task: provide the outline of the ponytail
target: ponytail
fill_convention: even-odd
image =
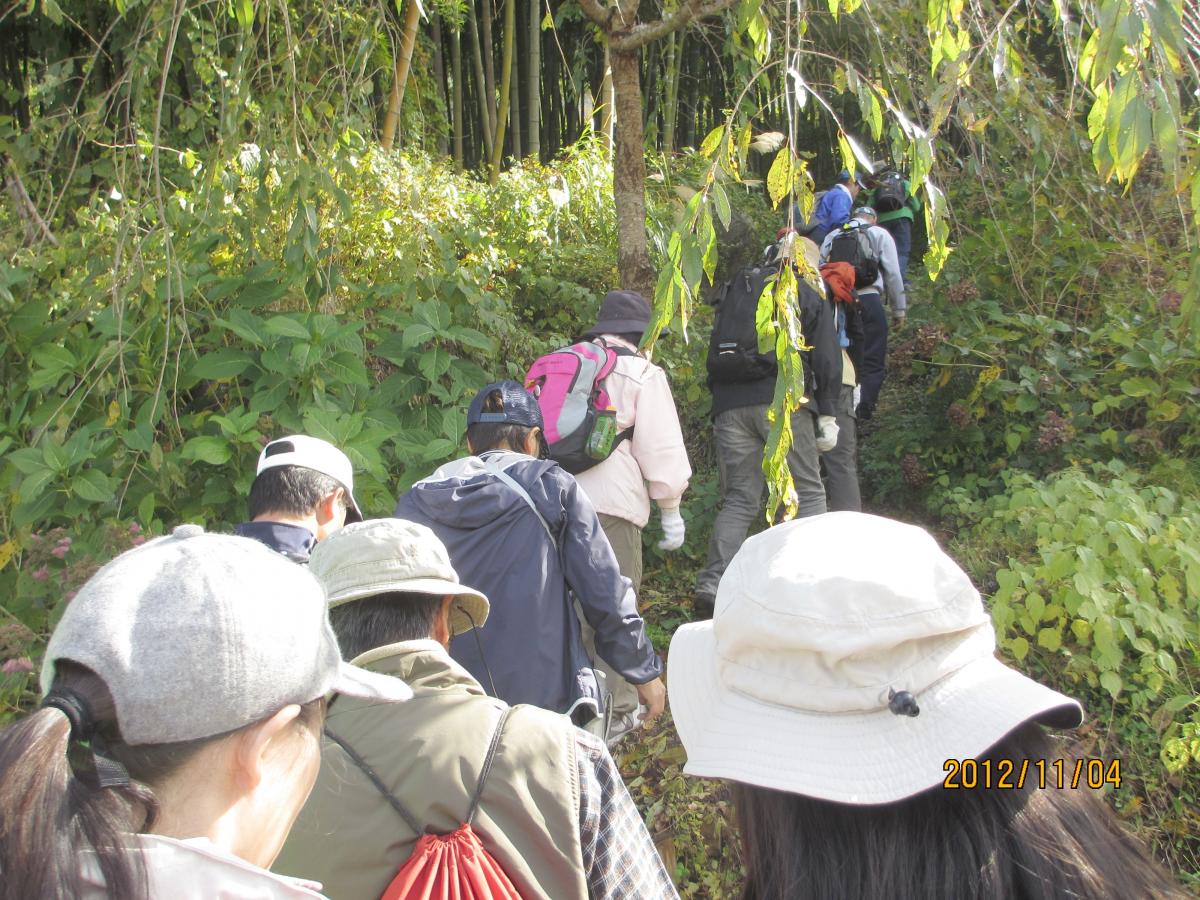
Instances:
[[[5,812],[0,821],[0,870],[3,874],[0,896],[5,899],[54,900],[83,896],[81,852],[91,847],[110,897],[144,898],[147,894],[145,875],[136,858],[123,847],[130,828],[132,798],[118,791],[90,787],[73,774],[67,757],[71,724],[62,710],[44,708],[0,732],[0,806]]]
[[[129,835],[151,828],[158,808],[150,789],[127,776],[126,769],[145,781],[171,773],[210,739],[180,744],[128,747],[121,740],[111,696],[102,681],[89,670],[66,661],[58,661],[54,685],[44,707],[0,732],[0,884],[0,900],[66,900],[84,895],[86,859],[93,861],[108,897],[146,900],[149,883],[139,854],[130,852]]]

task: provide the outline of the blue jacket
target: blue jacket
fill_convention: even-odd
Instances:
[[[815,229],[809,235],[814,242],[820,245],[828,233],[850,219],[853,203],[849,189],[843,184],[837,183],[823,195],[813,214],[817,224]]]
[[[662,666],[645,632],[630,580],[620,575],[617,561],[591,503],[571,475],[554,462],[508,451],[489,451],[481,457],[467,457],[442,466],[399,499],[395,516],[429,526],[444,543],[461,581],[486,593],[492,606],[486,625],[476,635],[470,631],[452,640],[450,654],[490,692],[511,704],[529,703],[586,721],[603,709],[601,691],[582,640],[572,595],[595,632],[597,653],[632,684],[643,684],[661,675]],[[543,522],[520,494],[487,467],[500,468],[527,492]]]

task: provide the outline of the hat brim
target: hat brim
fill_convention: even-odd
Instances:
[[[650,320],[628,319],[601,320],[583,334],[588,337],[606,334],[614,334],[618,335],[632,333],[643,333],[650,324]]]
[[[454,637],[476,627],[482,627],[489,616],[490,604],[485,594],[458,583],[436,578],[419,578],[404,580],[385,580],[367,585],[358,585],[352,590],[336,591],[328,596],[328,605],[330,609],[359,599],[393,591],[456,597],[451,606],[449,627]]]
[[[859,805],[885,804],[907,798],[942,783],[947,759],[976,758],[1020,725],[1031,720],[1059,728],[1076,727],[1083,719],[1079,703],[1018,673],[990,656],[975,660],[915,696],[921,711],[917,717],[898,716],[885,709],[864,713],[817,713],[764,703],[726,688],[718,678],[719,659],[712,621],[685,625],[676,632],[670,647],[668,684],[671,712],[688,756],[685,774],[726,779],[830,801]]]
[[[413,698],[413,690],[401,679],[355,666],[343,661],[340,665],[330,690],[338,694],[372,700],[387,702],[400,702]]]

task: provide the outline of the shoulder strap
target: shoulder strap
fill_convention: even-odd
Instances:
[[[356,766],[373,784],[416,835],[420,836],[425,830],[415,817],[390,791],[379,776],[351,745],[335,733],[325,727],[324,734],[342,749]]]
[[[502,713],[492,736],[488,750],[482,766],[477,786],[471,801],[465,823],[469,825],[473,822],[479,806],[484,788],[492,767],[493,761],[507,720],[512,710],[512,707],[506,707]]]
[[[392,793],[373,769],[350,744],[326,727],[324,734],[340,747],[371,782],[416,835],[421,836],[426,830],[416,818]],[[472,797],[464,824],[470,825],[476,816],[486,782],[490,773],[499,742],[511,709],[507,706],[501,714],[493,734],[481,768],[478,784]]]
[[[513,491],[527,504],[543,527],[557,551],[558,542],[549,525],[536,506],[526,489],[514,479],[501,467],[491,459],[484,459],[485,468]]]

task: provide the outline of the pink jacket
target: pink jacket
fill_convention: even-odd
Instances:
[[[604,384],[617,411],[617,427],[622,430],[634,425],[632,439],[621,442],[609,458],[575,477],[598,512],[628,520],[642,529],[649,519],[651,498],[663,509],[677,509],[692,473],[669,383],[662,369],[640,356],[621,356]],[[603,335],[604,340],[611,345],[636,350],[635,346],[613,335]]]

